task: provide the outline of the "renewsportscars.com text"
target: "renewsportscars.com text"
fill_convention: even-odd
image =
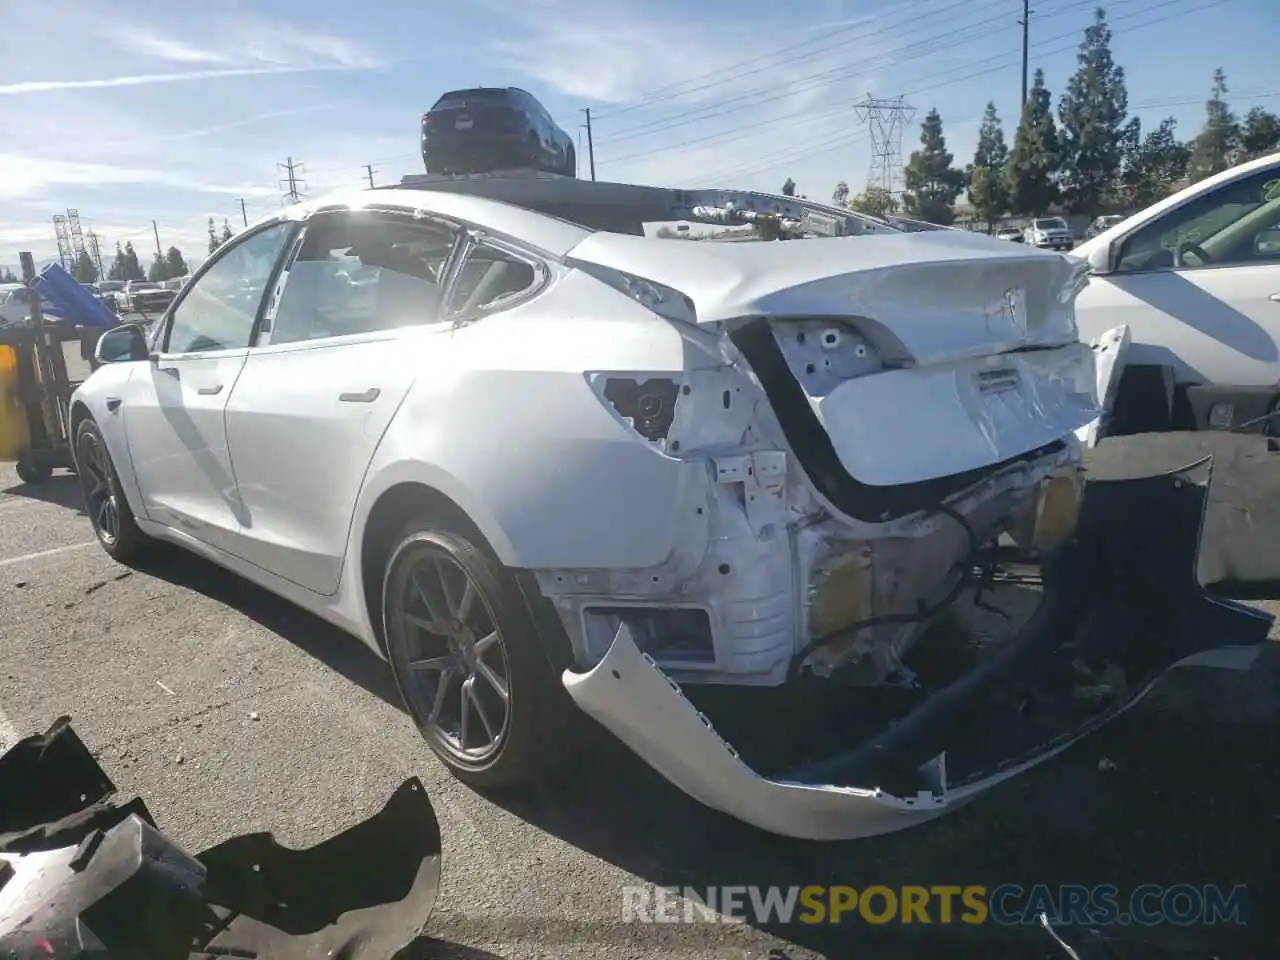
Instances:
[[[1059,924],[1203,925],[1248,923],[1248,890],[1244,887],[1143,884],[1124,894],[1115,885],[1038,885],[1029,887],[1008,884],[992,887],[980,885],[832,886],[819,885],[784,887],[730,886],[700,888],[633,886],[623,888],[623,918],[625,922],[659,923],[742,922],[760,924],[817,924],[851,922],[874,924],[1034,924],[1042,913]]]

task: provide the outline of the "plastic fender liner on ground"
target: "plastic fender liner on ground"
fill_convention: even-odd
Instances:
[[[0,757],[0,953],[6,960],[145,957],[149,960],[177,960],[214,955],[289,960],[379,960],[390,958],[421,934],[434,907],[440,876],[441,842],[438,821],[422,783],[415,778],[406,781],[375,816],[313,847],[297,851],[280,846],[266,833],[236,837],[192,857],[160,832],[140,801],[115,805],[115,788],[63,717],[45,734],[25,738]]]
[[[1029,622],[987,658],[876,735],[788,773],[766,777],[751,769],[656,664],[639,650],[624,625],[603,660],[588,672],[563,674],[570,697],[666,777],[695,799],[768,831],[806,839],[854,839],[912,826],[968,801],[999,782],[1050,757],[1136,703],[1168,668],[1180,665],[1247,666],[1266,639],[1273,617],[1207,593],[1195,576],[1212,468],[1210,458],[1166,475],[1087,484],[1077,533],[1046,566],[1044,598]]]

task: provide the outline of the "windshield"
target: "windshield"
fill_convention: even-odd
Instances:
[[[1056,229],[1066,229],[1067,225],[1062,218],[1045,218],[1043,219],[1038,219],[1034,221],[1034,227],[1039,230]]]

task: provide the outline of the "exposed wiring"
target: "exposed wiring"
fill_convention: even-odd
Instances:
[[[937,601],[910,613],[885,614],[857,621],[842,629],[812,640],[793,656],[788,671],[788,679],[796,679],[805,660],[816,651],[848,638],[863,630],[878,626],[921,622],[932,618],[953,604],[967,586],[974,582],[972,572],[975,566],[982,566],[980,557],[981,547],[975,530],[968,520],[955,510],[942,503],[926,513],[926,517],[938,514],[949,516],[961,526],[967,536],[969,549],[960,565],[961,574],[947,594]]]

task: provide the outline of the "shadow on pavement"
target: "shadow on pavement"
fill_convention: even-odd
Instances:
[[[1280,820],[1270,784],[1280,782],[1280,649],[1269,648],[1250,674],[1190,670],[1172,673],[1133,711],[1052,761],[954,814],[904,832],[857,842],[822,844],[776,838],[714,813],[685,797],[602,732],[590,764],[579,764],[574,778],[521,799],[495,796],[491,799],[543,829],[656,885],[677,887],[849,885],[860,890],[870,885],[1022,885],[1116,885],[1123,899],[1140,884],[1248,887],[1247,925],[1114,927],[1104,930],[1116,957],[1252,958],[1278,954],[1280,924],[1272,858],[1280,845]],[[765,930],[800,947],[832,957],[1065,957],[1045,932],[1033,924],[1015,926],[942,924],[935,905],[932,925],[892,923],[876,927],[853,915],[838,925],[765,924]],[[1082,928],[1057,927],[1068,943],[1084,939]]]
[[[84,497],[79,485],[79,478],[73,474],[58,473],[42,484],[36,485],[22,483],[0,490],[0,494],[7,494],[12,496],[54,504],[70,510],[75,510],[79,515],[84,516]]]
[[[149,575],[202,594],[239,612],[273,632],[367,691],[399,709],[403,707],[388,666],[356,638],[323,620],[212,563],[180,549],[163,545],[142,569]]]
[[[544,830],[657,886],[702,889],[725,886],[916,885],[1048,886],[1112,884],[1123,898],[1141,884],[1248,887],[1247,923],[1212,926],[1114,926],[1104,930],[1114,956],[1245,960],[1280,954],[1280,910],[1273,861],[1280,844],[1280,814],[1272,786],[1280,781],[1280,646],[1272,644],[1248,674],[1209,670],[1174,670],[1138,707],[1057,758],[954,814],[907,831],[857,842],[820,844],[771,836],[707,809],[675,789],[590,720],[583,758],[559,780],[517,795],[487,792],[489,799]],[[840,960],[851,957],[1058,958],[1067,956],[1035,923],[1016,925],[941,923],[934,906],[933,923],[871,925],[854,915],[835,925],[763,924],[763,929],[797,947]],[[386,664],[346,633],[201,559],[175,549],[163,551],[146,572],[235,608],[386,702],[401,707]],[[424,937],[401,953],[399,960],[485,960],[494,954]],[[1057,927],[1069,944],[1083,939],[1083,930]],[[622,890],[600,892],[616,899],[621,917]],[[669,943],[680,944],[683,935],[674,929]],[[786,950],[771,953],[772,960],[786,960]],[[708,931],[687,933],[701,942]]]

